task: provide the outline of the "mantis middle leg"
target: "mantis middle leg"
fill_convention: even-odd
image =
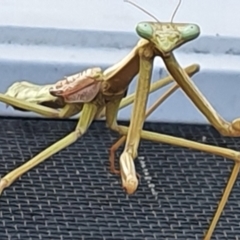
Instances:
[[[171,87],[148,109],[145,115],[145,119],[157,108],[172,94],[177,90],[179,86],[176,83]],[[116,174],[120,174],[120,171],[116,170],[115,167],[115,151],[125,142],[126,138],[126,137],[124,134],[110,149],[109,159],[110,165],[110,170],[111,172]]]
[[[192,141],[177,137],[170,136],[165,134],[161,134],[153,132],[142,130],[141,134],[141,138],[145,140],[149,140],[154,142],[163,143],[196,150],[216,155],[230,159],[235,161],[235,163],[231,173],[226,187],[218,206],[217,210],[211,223],[208,231],[204,239],[206,240],[210,240],[213,232],[220,217],[226,203],[233,187],[239,173],[240,165],[240,152],[233,150],[225,148]],[[118,131],[124,135],[128,133],[128,127],[118,125]]]
[[[240,163],[236,161],[232,170],[226,186],[224,192],[220,201],[217,209],[211,222],[208,230],[205,236],[204,240],[210,240],[218,222],[220,218],[224,208],[227,202],[233,187],[237,178],[239,174],[240,167]]]
[[[140,66],[139,77],[136,90],[132,115],[130,123],[129,131],[127,135],[127,140],[124,151],[120,158],[120,163],[122,183],[123,188],[125,189],[127,193],[131,194],[135,192],[137,188],[138,184],[138,180],[136,174],[135,166],[133,160],[137,155],[137,151],[140,139],[141,129],[142,129],[145,117],[145,113],[151,78],[153,62],[152,53],[152,49],[140,49],[139,53],[140,57]],[[120,101],[116,101],[106,106],[106,114],[107,122],[110,128],[119,132],[123,135],[120,130],[117,124],[116,120],[117,110],[119,107]]]
[[[220,202],[217,210],[205,239],[207,240],[210,239],[214,229],[219,219],[225,205],[238,175],[240,162],[240,153],[236,151],[220,147],[212,146],[207,144],[199,143],[193,141],[187,140],[180,138],[152,132],[141,130],[140,135],[142,139],[168,144],[197,150],[224,157],[236,161],[235,165],[233,169],[225,191]],[[118,109],[122,98],[119,98],[114,101],[109,102],[106,107],[106,118],[108,126],[113,130],[114,130],[125,136],[130,132],[128,127],[118,125],[116,120]],[[130,158],[130,161],[122,162],[120,160],[120,169],[122,181],[122,186],[133,191],[136,187],[138,183],[136,176],[134,162]]]
[[[165,134],[161,134],[148,131],[142,130],[140,134],[140,137],[145,140],[149,140],[154,142],[163,143],[196,150],[224,157],[236,161],[232,171],[223,195],[213,219],[205,238],[205,240],[211,239],[212,234],[219,219],[238,175],[240,167],[240,153],[237,151],[225,148],[192,141],[177,137],[170,136]],[[122,135],[127,135],[129,128],[121,125],[117,125],[116,119],[116,115],[118,107],[120,100],[109,104],[107,110],[107,120],[110,127],[114,130],[118,132]],[[135,169],[133,161],[128,161],[127,164],[123,165],[120,169],[123,187],[125,187],[127,183],[131,186],[132,182],[126,181],[132,178],[132,173]],[[115,110],[115,115],[113,114]],[[122,162],[119,163],[122,164]]]
[[[113,173],[117,174],[121,173],[117,170],[116,171],[114,162],[115,158],[115,153],[118,148],[125,142],[126,138],[126,136],[122,136],[110,149],[109,159],[110,165],[110,171]],[[178,86],[178,84],[174,84],[171,88],[164,93],[146,112],[145,119],[159,106],[173,93],[177,90]],[[166,85],[171,78],[171,76],[169,76],[165,78],[157,81],[151,84],[149,93],[158,89]],[[197,64],[193,64],[184,69],[185,72],[190,76],[192,76],[200,70],[200,66]],[[127,103],[129,104],[133,102],[135,97],[135,93],[130,95],[126,98],[121,101],[119,109],[126,103]]]

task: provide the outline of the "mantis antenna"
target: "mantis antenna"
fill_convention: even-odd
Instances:
[[[124,0],[124,2],[126,2],[130,4],[131,4],[145,13],[150,16],[158,22],[161,23],[156,17],[141,7],[135,3],[129,0]]]
[[[171,23],[173,23],[173,20],[182,2],[182,0],[179,0],[178,4],[174,11],[171,19]]]

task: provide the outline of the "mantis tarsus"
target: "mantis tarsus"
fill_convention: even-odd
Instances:
[[[144,124],[147,98],[149,93],[151,76],[154,58],[158,56],[162,58],[169,72],[179,86],[218,131],[224,135],[233,136],[240,135],[240,120],[238,119],[231,124],[222,119],[200,92],[190,79],[188,75],[192,75],[199,70],[199,65],[193,65],[191,69],[188,73],[181,68],[174,56],[173,50],[188,42],[197,38],[200,33],[199,25],[186,23],[176,23],[170,22],[164,23],[158,22],[142,22],[137,25],[136,32],[141,38],[136,46],[125,58],[118,63],[104,71],[98,68],[89,69],[79,74],[67,77],[54,84],[46,86],[37,86],[27,82],[14,83],[5,94],[0,94],[0,101],[19,109],[28,111],[32,111],[47,117],[57,117],[61,118],[73,116],[81,111],[81,116],[74,131],[39,154],[20,167],[12,171],[2,178],[0,182],[0,192],[11,185],[18,177],[59,151],[73,143],[85,133],[93,120],[101,116],[106,116],[107,125],[113,130],[118,132],[122,135],[127,136],[125,148],[120,158],[120,171],[123,186],[129,194],[133,193],[137,190],[138,182],[133,159],[136,159],[140,137],[144,139],[190,148],[214,154],[233,159],[236,163],[228,185],[213,221],[205,238],[209,240],[219,218],[239,169],[240,156],[238,152],[229,149],[213,146],[166,135],[142,130],[143,122]],[[116,119],[119,107],[126,92],[129,84],[137,73],[139,73],[138,81],[130,125],[130,128],[118,125]],[[160,103],[174,90],[171,90],[157,102]],[[122,101],[128,102],[128,97]],[[172,80],[168,78],[168,83]]]

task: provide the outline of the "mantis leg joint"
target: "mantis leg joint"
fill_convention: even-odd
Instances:
[[[77,139],[78,138],[82,136],[83,135],[85,131],[79,128],[78,128],[74,131],[76,134]]]
[[[237,162],[238,162],[239,165],[240,163],[240,153],[238,152],[236,152],[234,160]]]

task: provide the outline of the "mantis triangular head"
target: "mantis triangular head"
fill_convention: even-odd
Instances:
[[[180,5],[181,1],[180,0],[178,5],[174,12],[174,13],[170,22],[166,22],[164,23],[159,21],[156,17],[149,13],[145,10],[129,0],[124,0],[129,3],[130,3],[146,13],[154,18],[157,22],[141,22],[137,24],[136,31],[139,36],[153,43],[155,47],[160,53],[162,56],[166,56],[170,53],[175,49],[186,43],[195,39],[200,35],[200,28],[198,25],[190,23],[173,23],[173,18],[177,11]]]

